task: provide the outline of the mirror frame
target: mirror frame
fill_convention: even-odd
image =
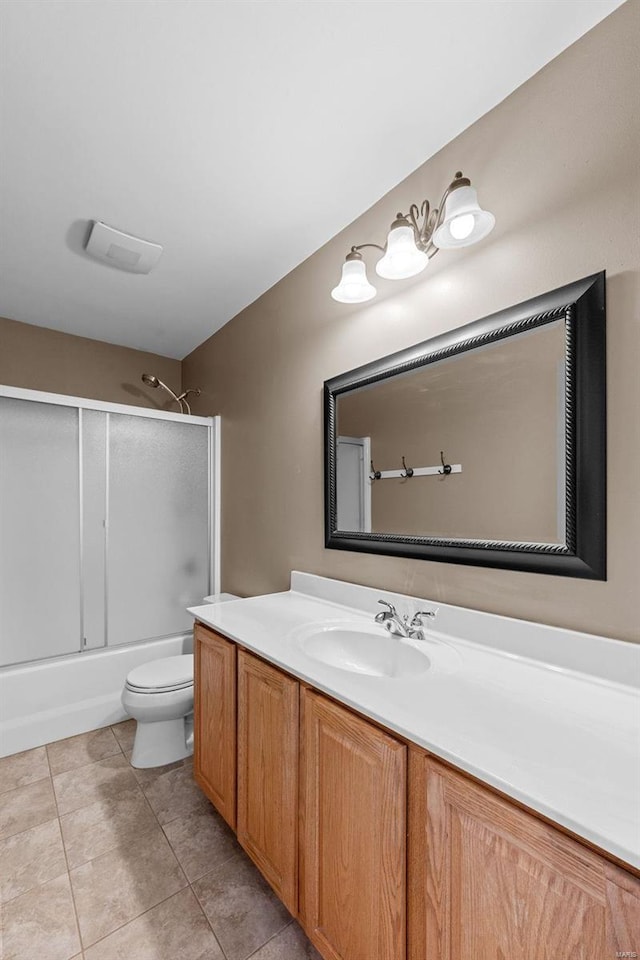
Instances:
[[[599,580],[606,580],[606,364],[605,275],[603,271],[506,309],[330,379],[324,383],[325,480],[325,544],[327,548],[461,564],[501,568]],[[566,544],[552,544],[511,541],[438,538],[337,530],[336,469],[337,401],[341,394],[558,320],[565,320],[566,345],[565,434]]]

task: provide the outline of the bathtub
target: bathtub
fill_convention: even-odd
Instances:
[[[0,758],[44,744],[115,723],[126,718],[120,699],[126,677],[130,670],[146,661],[193,652],[192,633],[186,633],[162,639],[115,647],[0,669]]]

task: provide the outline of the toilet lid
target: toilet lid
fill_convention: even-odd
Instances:
[[[148,662],[133,669],[127,676],[127,687],[145,690],[175,690],[193,685],[193,655],[181,655]]]

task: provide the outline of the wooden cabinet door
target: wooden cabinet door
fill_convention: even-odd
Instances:
[[[412,747],[409,771],[409,960],[468,960],[603,960],[616,957],[616,951],[640,951],[638,914],[633,915],[634,898],[637,909],[638,882],[625,872],[612,869],[603,858],[555,828]],[[612,907],[615,900],[617,913],[614,919]]]
[[[373,725],[306,688],[302,694],[300,870],[301,919],[307,933],[326,960],[404,960],[406,953],[406,747]]]
[[[194,637],[194,777],[213,804],[230,826],[235,829],[236,819],[236,645],[205,627],[196,623]]]
[[[238,761],[237,838],[291,913],[297,914],[298,888],[298,761],[299,685],[297,681],[241,649],[238,654]]]

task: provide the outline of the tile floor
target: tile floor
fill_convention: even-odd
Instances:
[[[318,954],[246,856],[230,830],[194,783],[190,760],[151,770],[134,770],[129,762],[136,722],[131,720],[0,760],[0,960],[280,960],[319,960]]]

